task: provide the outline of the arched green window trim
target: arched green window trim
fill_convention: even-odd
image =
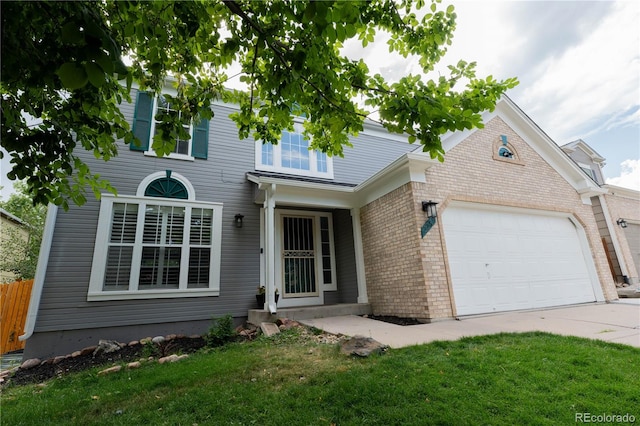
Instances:
[[[188,199],[188,192],[185,186],[178,180],[168,177],[163,177],[154,180],[146,187],[144,195],[151,197],[156,197],[180,199]]]

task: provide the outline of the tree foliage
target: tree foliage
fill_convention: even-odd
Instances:
[[[391,132],[407,134],[411,142],[418,142],[434,158],[444,158],[439,136],[446,132],[482,126],[480,112],[493,109],[499,97],[518,82],[513,78],[497,82],[490,76],[482,79],[475,76],[475,64],[462,61],[449,67],[450,75],[432,79],[425,77],[441,59],[452,41],[456,15],[452,6],[441,6],[437,0],[425,7],[424,0],[322,1],[217,1],[138,2],[120,1],[82,2],[1,2],[3,55],[1,67],[2,113],[2,145],[12,157],[11,179],[24,179],[37,202],[53,202],[66,208],[69,200],[80,205],[85,201],[84,188],[88,186],[96,193],[114,189],[92,172],[73,152],[80,148],[93,151],[96,157],[106,160],[117,154],[116,139],[135,144],[135,139],[118,106],[123,100],[130,101],[129,92],[134,82],[144,89],[159,93],[169,75],[177,82],[176,104],[186,119],[211,118],[210,101],[221,98],[239,104],[241,110],[233,115],[241,138],[253,137],[267,143],[277,143],[283,129],[292,127],[292,115],[306,115],[305,132],[313,147],[333,155],[343,155],[343,147],[349,145],[349,136],[361,131],[365,117],[374,118]],[[391,81],[370,72],[365,62],[344,56],[344,45],[357,42],[365,48],[378,37],[388,37],[388,51],[403,57],[416,57],[423,72]],[[153,147],[160,156],[170,152],[176,140],[166,133],[154,138]],[[248,90],[224,91],[225,82],[232,77],[240,78]],[[239,76],[228,76],[233,65],[240,68]],[[180,124],[168,122],[178,132]],[[130,58],[127,66],[122,57]]]
[[[13,272],[18,278],[30,279],[35,277],[36,269],[46,215],[46,207],[41,204],[34,205],[25,183],[19,182],[14,185],[15,193],[11,194],[7,201],[0,201],[0,207],[23,221],[26,234],[14,227],[2,227],[2,236],[0,240],[0,270]]]

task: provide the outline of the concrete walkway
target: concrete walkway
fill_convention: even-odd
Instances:
[[[523,311],[468,317],[461,320],[447,320],[433,323],[408,326],[402,326],[352,315],[304,320],[300,320],[303,324],[315,327],[331,333],[351,336],[360,335],[372,338],[391,347],[397,348],[439,340],[455,340],[462,337],[509,332],[543,331],[563,335],[569,335],[601,340],[640,347],[640,299],[621,299],[612,303],[604,304],[591,304],[531,311]]]

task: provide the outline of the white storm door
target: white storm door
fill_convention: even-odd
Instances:
[[[314,234],[315,228],[315,217],[292,216],[282,215],[281,249],[282,265],[282,285],[284,298],[299,297],[313,297],[318,296],[319,292],[317,280],[316,259],[316,251]]]

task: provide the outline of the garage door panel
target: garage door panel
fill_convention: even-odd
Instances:
[[[451,274],[453,290],[458,314],[462,315],[553,306],[594,301],[595,297],[575,225],[567,218],[551,214],[508,211],[451,206],[443,214],[443,226]]]

